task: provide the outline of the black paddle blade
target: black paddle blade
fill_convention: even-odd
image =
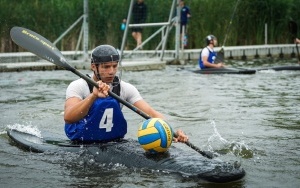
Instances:
[[[296,47],[298,58],[298,63],[300,66],[300,55],[298,45],[298,43],[296,43]]]
[[[289,25],[289,31],[291,35],[292,42],[294,43],[294,41],[297,36],[297,23],[294,21],[289,21],[288,27]]]
[[[296,38],[297,38],[298,27],[296,22],[294,21],[289,21],[289,29],[291,36],[291,40],[294,44]],[[300,64],[300,55],[299,51],[298,44],[296,44],[296,47],[298,59],[298,63]]]
[[[222,47],[218,53],[217,51],[217,54],[215,62],[218,63],[224,63],[224,48]]]
[[[19,27],[13,27],[10,32],[11,37],[14,42],[18,45],[27,50],[33,53],[41,58],[53,63],[59,66],[69,70],[73,70],[74,68],[70,66],[70,65],[66,63],[66,60],[60,51],[48,40],[35,32],[25,28]]]

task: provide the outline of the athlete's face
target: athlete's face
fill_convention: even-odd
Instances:
[[[101,80],[106,83],[108,84],[113,82],[113,80],[117,72],[118,66],[118,62],[107,62],[105,63],[100,63],[98,66],[98,71],[101,77]],[[94,70],[97,69],[96,65],[92,66],[93,71]]]
[[[218,45],[217,39],[214,39],[213,41],[213,45],[216,46]]]

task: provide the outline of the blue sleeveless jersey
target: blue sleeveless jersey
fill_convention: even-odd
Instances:
[[[127,132],[127,123],[125,119],[121,110],[120,105],[117,100],[111,97],[105,98],[99,98],[95,100],[88,113],[84,118],[79,121],[75,123],[70,124],[66,123],[65,126],[65,132],[67,136],[70,140],[83,141],[89,142],[92,141],[109,141],[120,138],[123,138]]]
[[[216,58],[216,52],[214,51],[210,52],[212,51],[208,50],[209,52],[208,61],[209,63],[214,64],[214,62]],[[200,57],[198,62],[199,64],[200,69],[205,69],[206,68],[203,63],[201,56],[201,52],[200,54]]]

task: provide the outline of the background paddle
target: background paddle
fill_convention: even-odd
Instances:
[[[297,39],[297,34],[298,28],[297,23],[294,21],[290,21],[289,24],[289,30],[292,37],[292,41],[295,42],[296,37]],[[298,59],[298,63],[300,63],[300,57],[298,45],[296,42],[296,47]]]
[[[296,47],[298,58],[298,62],[300,65],[300,57],[299,52],[298,43],[296,43]]]
[[[236,1],[238,2],[236,2],[234,10],[229,23],[227,26],[226,32],[225,35],[224,41],[221,48],[217,54],[216,61],[216,63],[223,62],[224,64],[224,47],[226,42],[230,27],[232,24],[233,19],[239,2],[239,0]]]
[[[35,32],[25,28],[19,27],[13,27],[10,32],[11,37],[14,42],[18,45],[27,50],[35,54],[41,58],[53,63],[58,66],[62,67],[72,72],[88,82],[89,83],[98,88],[98,84],[93,80],[87,76],[83,74],[67,63],[67,61],[61,52],[48,40]],[[146,119],[152,118],[142,111],[126,101],[121,98],[113,92],[109,91],[109,95],[117,100],[124,105]],[[211,159],[213,158],[213,154],[207,151],[203,151],[188,141],[188,142],[184,143],[199,153],[203,156]],[[176,133],[174,133],[174,136],[177,137]]]

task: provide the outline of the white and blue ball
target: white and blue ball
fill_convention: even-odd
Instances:
[[[169,124],[165,121],[159,118],[150,118],[152,119],[145,120],[140,126],[138,132],[138,140],[142,147],[146,152],[155,153],[159,153],[167,151],[168,149],[171,145],[173,138],[173,133],[172,129]]]

